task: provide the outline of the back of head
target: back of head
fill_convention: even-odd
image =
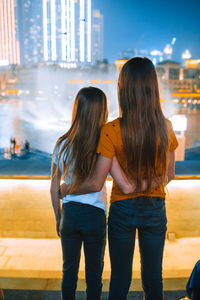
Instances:
[[[126,168],[127,175],[132,179],[136,179],[138,188],[140,190],[142,178],[146,177],[148,181],[148,189],[150,188],[152,180],[158,176],[158,168],[163,181],[166,173],[166,154],[168,147],[168,135],[166,121],[161,109],[157,77],[155,68],[152,62],[148,58],[136,57],[129,60],[123,67],[119,75],[118,90],[119,105],[121,116],[121,131],[127,163]]]
[[[99,89],[94,87],[85,87],[80,90],[77,95],[75,99],[73,108],[72,117],[72,128],[73,126],[80,130],[84,127],[84,131],[86,130],[91,131],[95,130],[103,125],[107,119],[108,114],[107,109],[107,100],[105,95],[102,90]]]
[[[97,88],[93,87],[87,87],[81,89],[78,93],[75,99],[73,108],[72,117],[72,123],[70,129],[63,136],[59,138],[57,145],[59,145],[63,142],[63,144],[59,154],[59,161],[63,152],[63,157],[64,175],[67,175],[69,170],[70,166],[73,166],[73,170],[72,179],[76,179],[74,184],[77,184],[93,173],[95,165],[97,158],[96,153],[96,149],[101,129],[107,120],[108,115],[107,104],[107,100],[106,96],[103,91]]]
[[[119,75],[118,85],[119,103],[121,112],[124,118],[129,117],[129,113],[133,114],[140,119],[140,116],[144,116],[148,115],[153,114],[157,111],[161,112],[158,84],[156,72],[155,68],[152,62],[147,58],[138,57],[134,57],[127,62],[123,67]]]

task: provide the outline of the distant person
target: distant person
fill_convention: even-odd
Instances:
[[[28,140],[25,140],[24,147],[25,150],[28,151],[29,151],[30,147],[30,144]]]
[[[62,208],[60,207],[59,192],[61,177],[63,177],[67,185],[72,183],[72,187],[78,186],[88,177],[92,176],[96,166],[97,158],[96,149],[101,129],[107,120],[108,113],[107,108],[107,100],[105,95],[100,89],[92,87],[80,89],[75,99],[72,116],[72,123],[70,129],[62,136],[58,140],[55,146],[52,161],[51,190],[51,198],[56,220],[57,233],[61,238],[63,257],[62,299],[71,300],[75,299],[75,295],[77,283],[80,257],[82,244],[85,256],[85,269],[87,290],[86,291],[88,300],[99,300],[101,295],[102,287],[102,276],[106,238],[106,199],[104,189],[94,193],[79,195],[71,195],[70,193],[62,199]],[[120,166],[116,161],[115,168],[117,171],[117,181],[119,185],[120,172],[116,168]]]
[[[11,154],[15,154],[16,140],[13,136],[10,140],[10,150]]]
[[[153,63],[147,58],[135,57],[126,62],[119,75],[118,86],[118,93],[120,117],[106,124],[102,128],[97,150],[99,155],[93,175],[73,189],[65,184],[61,185],[61,194],[71,193],[80,194],[97,191],[101,188],[111,166],[116,157],[129,180],[136,185],[134,192],[127,195],[118,187],[115,181],[112,188],[111,201],[108,224],[108,234],[111,265],[111,277],[109,295],[109,300],[126,300],[132,278],[132,266],[135,243],[136,228],[138,232],[138,237],[141,259],[141,277],[146,300],[163,300],[162,264],[166,230],[165,186],[174,176],[174,166],[175,156],[174,152],[178,144],[170,121],[166,119],[161,110],[157,76]]]

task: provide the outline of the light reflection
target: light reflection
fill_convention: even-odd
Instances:
[[[22,175],[21,177],[26,178],[24,179],[0,179],[0,188],[4,187],[15,187],[21,185],[25,185],[29,186],[33,188],[44,187],[49,187],[50,185],[50,175],[49,177],[48,175],[49,179],[46,179],[47,176],[45,176],[45,179],[29,179],[29,178],[28,174],[27,176]],[[173,180],[166,186],[168,187],[181,189],[190,190],[194,188],[200,188],[200,178],[198,179],[183,179]],[[106,182],[107,193],[109,194],[112,188],[112,180],[108,178]],[[42,176],[31,176],[29,177],[36,178],[42,178]]]

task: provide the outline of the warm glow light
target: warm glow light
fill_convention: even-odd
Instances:
[[[89,83],[96,84],[100,83],[100,80],[89,80]]]
[[[200,93],[195,93],[183,92],[181,93],[172,93],[172,95],[171,93],[172,97],[186,97],[189,98],[187,97],[193,98],[191,97],[200,98]]]
[[[189,59],[185,61],[186,68],[198,68],[200,63],[200,59]]]
[[[116,59],[115,64],[117,68],[117,70],[120,70],[127,61],[128,60],[117,60]]]
[[[24,185],[34,188],[32,189],[45,188],[49,189],[50,185],[50,176],[44,176],[45,179],[29,179],[29,176],[24,175],[20,176],[26,178],[24,179],[0,179],[0,189],[2,188],[6,188],[11,189],[18,186]],[[179,188],[187,190],[191,190],[192,188],[199,187],[200,185],[200,181],[197,177],[197,179],[193,179],[194,176],[188,176],[187,175],[188,179],[184,179],[184,176],[177,176],[177,180],[172,180],[168,185],[174,188]],[[109,191],[112,187],[112,180],[108,178],[106,181],[106,186]],[[41,178],[43,177],[42,175]]]
[[[184,190],[191,190],[196,187],[200,187],[200,180],[196,179],[191,179],[184,180],[184,175],[183,177],[182,175],[183,179],[182,178],[179,180],[172,180],[168,185],[174,188],[180,188]],[[192,178],[192,176],[188,176],[190,177]]]
[[[6,188],[11,189],[19,186],[23,186],[25,185],[34,189],[41,188],[49,188],[50,184],[50,180],[37,180],[29,179],[0,179],[0,189],[2,188]]]
[[[186,119],[185,115],[173,115],[170,119],[170,120],[172,123],[172,124],[174,131],[179,131],[181,132],[186,131],[187,127],[187,117]]]
[[[111,80],[103,80],[104,85],[105,84],[110,84],[114,82]]]

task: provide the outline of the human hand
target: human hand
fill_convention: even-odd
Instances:
[[[61,199],[67,195],[68,193],[68,189],[69,191],[68,185],[67,185],[64,183],[60,185],[59,192],[59,198]]]
[[[56,229],[58,237],[61,237],[60,228],[60,218],[56,220]]]

